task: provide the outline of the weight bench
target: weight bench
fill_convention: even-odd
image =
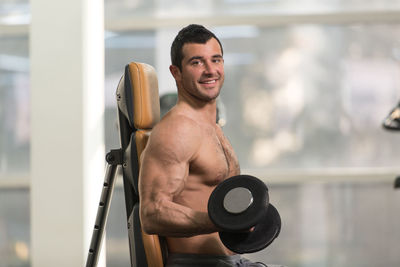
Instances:
[[[141,228],[139,214],[139,198],[138,183],[140,160],[140,156],[146,145],[151,130],[160,119],[160,107],[157,76],[154,68],[148,64],[132,62],[126,65],[124,74],[119,81],[116,94],[118,107],[119,132],[121,148],[109,152],[106,157],[107,167],[100,201],[87,260],[86,267],[97,266],[98,258],[109,209],[118,166],[122,166],[123,181],[127,220],[131,267],[160,267],[164,266],[167,250],[161,237],[144,233]]]

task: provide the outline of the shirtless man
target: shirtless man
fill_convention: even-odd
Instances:
[[[216,124],[216,101],[224,81],[224,63],[221,43],[215,35],[201,25],[190,25],[180,31],[171,47],[172,64],[169,69],[176,82],[178,93],[178,102],[154,128],[142,157],[142,162],[139,181],[140,199],[140,212],[142,228],[147,234],[155,234],[166,237],[169,253],[168,266],[266,266],[258,263],[252,263],[229,251],[219,239],[217,227],[211,222],[207,212],[207,205],[210,194],[219,183],[225,179],[240,173],[238,160],[230,144],[224,135],[220,126]]]

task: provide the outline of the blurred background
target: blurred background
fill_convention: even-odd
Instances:
[[[394,178],[400,174],[400,134],[382,129],[382,121],[400,99],[400,0],[158,0],[104,0],[105,29],[105,152],[119,147],[115,91],[125,65],[131,61],[144,62],[154,66],[158,73],[160,96],[176,92],[174,81],[168,71],[170,45],[178,30],[192,21],[207,26],[219,37],[224,47],[225,69],[225,84],[219,100],[225,132],[237,153],[243,173],[256,175],[265,181],[270,189],[270,199],[280,212],[283,223],[280,237],[266,250],[247,256],[251,259],[294,267],[353,267],[400,266],[400,191],[393,188]],[[30,225],[30,73],[29,45],[30,3],[26,0],[0,0],[0,267],[19,266],[31,266]],[[106,249],[107,266],[129,266],[129,252],[122,180],[118,177],[107,226]]]

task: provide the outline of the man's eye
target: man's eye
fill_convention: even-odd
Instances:
[[[195,65],[199,65],[202,63],[199,61],[192,61],[192,63],[190,64]]]

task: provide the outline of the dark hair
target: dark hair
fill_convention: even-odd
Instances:
[[[218,42],[220,46],[222,55],[223,53],[223,49],[220,40],[216,37],[214,33],[213,33],[201,25],[191,24],[180,30],[178,34],[175,38],[172,44],[171,49],[171,64],[177,66],[182,71],[182,62],[183,56],[182,49],[185,43],[197,43],[204,44],[212,38],[215,38]]]

